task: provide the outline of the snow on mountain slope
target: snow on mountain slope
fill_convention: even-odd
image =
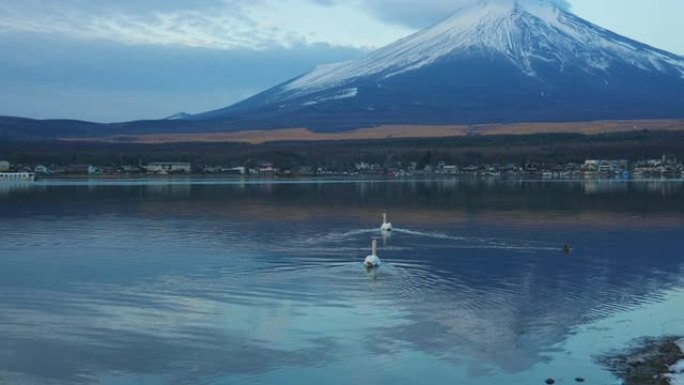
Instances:
[[[163,119],[166,120],[183,120],[191,118],[194,115],[184,112],[181,112],[174,114]]]
[[[416,33],[353,61],[318,66],[312,71],[227,108],[193,116],[192,119],[238,119],[246,114],[256,123],[263,117],[279,118],[282,123],[308,125],[311,118],[320,124],[326,120],[348,121],[352,124],[410,123],[450,123],[539,120],[653,117],[673,117],[684,114],[684,58],[640,43],[606,30],[541,0],[482,0],[475,5],[465,8],[435,26]]]
[[[386,78],[426,66],[446,56],[453,55],[472,49],[503,55],[528,75],[535,76],[533,62],[538,60],[556,62],[561,66],[565,63],[580,65],[588,71],[607,71],[612,62],[619,61],[636,66],[644,70],[665,71],[675,68],[684,78],[684,59],[619,36],[585,21],[548,3],[529,1],[501,0],[489,0],[463,10],[433,27],[410,36],[381,49],[359,60],[321,66],[283,86],[283,92],[296,90],[307,91],[330,87],[352,79],[381,73]]]

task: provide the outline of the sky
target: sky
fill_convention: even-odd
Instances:
[[[41,119],[66,118],[104,122],[162,118],[180,112],[196,113],[224,107],[312,69],[315,65],[353,59],[443,19],[472,0],[75,0],[1,0],[0,8],[0,115],[21,116]],[[684,56],[684,0],[543,0],[557,2],[583,18],[628,37]]]

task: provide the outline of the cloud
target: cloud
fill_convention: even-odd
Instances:
[[[351,48],[336,47],[324,44],[299,45],[288,48],[276,47],[266,50],[239,48],[228,50],[185,47],[177,45],[167,46],[138,46],[105,41],[69,40],[33,34],[6,34],[0,34],[0,52],[4,53],[0,65],[0,115],[13,115],[43,118],[74,118],[107,122],[149,118],[161,118],[180,111],[196,113],[226,106],[305,72],[319,64],[346,60],[358,57],[367,51]]]
[[[452,14],[460,8],[466,5],[474,2],[474,0],[430,0],[423,2],[420,6],[416,6],[416,0],[364,0],[368,8],[377,17],[385,21],[405,25],[414,28],[422,28],[435,23],[447,17]]]
[[[250,16],[243,3],[238,1],[193,1],[181,8],[168,6],[161,1],[153,1],[137,7],[132,1],[110,2],[99,0],[91,2],[83,2],[72,0],[57,3],[37,0],[28,0],[26,4],[10,0],[0,12],[0,27],[4,30],[63,35],[70,38],[111,40],[127,44],[148,44],[165,45],[174,44],[186,46],[225,49],[248,47],[255,49],[264,49],[270,46],[290,46],[299,43],[303,38],[295,33],[280,30],[275,26],[269,26]]]
[[[106,122],[164,117],[180,111],[201,112],[226,106],[305,72],[317,65],[356,58],[372,47],[383,45],[411,31],[400,27],[389,27],[355,8],[324,0],[191,0],[180,2],[153,0],[142,2],[130,0],[109,1],[101,0],[5,0],[0,3],[0,51],[4,53],[0,66],[0,114],[41,118],[73,118]]]
[[[483,0],[426,0],[422,1],[410,0],[362,0],[367,8],[377,17],[387,22],[403,25],[418,29],[427,27],[448,17],[464,7],[471,6]],[[570,3],[566,0],[517,0],[523,1],[547,3],[566,10],[570,9]],[[492,1],[504,1],[511,2],[515,0],[489,0]]]
[[[262,50],[274,47],[291,47],[304,44],[327,43],[333,45],[370,48],[382,46],[406,35],[444,19],[462,7],[473,4],[480,0],[227,0],[191,0],[180,2],[153,0],[142,2],[130,0],[113,1],[109,0],[63,0],[58,2],[47,0],[5,0],[0,5],[0,31],[18,31],[58,35],[68,38],[109,40],[132,45],[175,45],[219,49],[248,48]],[[568,7],[567,0],[517,0],[551,2],[559,6]],[[493,1],[515,1],[511,0],[488,0]]]
[[[29,32],[63,36],[68,38],[109,40],[132,45],[175,45],[219,49],[247,48],[261,50],[277,47],[290,47],[306,44],[327,43],[333,45],[360,47],[375,47],[383,45],[410,32],[406,29],[395,26],[387,26],[370,15],[353,6],[332,0],[195,0],[181,2],[172,2],[157,0],[143,2],[95,0],[91,1],[67,0],[57,2],[45,0],[6,0],[0,6],[0,31]]]

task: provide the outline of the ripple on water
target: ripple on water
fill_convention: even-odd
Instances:
[[[579,326],[665,300],[662,289],[676,285],[682,257],[668,250],[676,242],[659,232],[649,238],[611,233],[602,227],[593,234],[586,230],[567,229],[578,245],[571,255],[561,254],[559,236],[537,226],[511,229],[474,213],[472,223],[448,223],[438,228],[405,225],[386,237],[376,228],[353,228],[358,217],[337,219],[333,226],[311,219],[289,222],[287,229],[262,218],[201,215],[161,210],[168,206],[158,205],[155,212],[122,210],[118,215],[17,217],[4,219],[0,265],[0,336],[40,340],[55,351],[68,352],[96,346],[78,359],[92,368],[109,368],[108,363],[96,360],[107,352],[134,356],[144,364],[154,364],[135,352],[162,352],[173,368],[190,371],[189,366],[214,375],[229,362],[242,362],[262,379],[290,372],[318,374],[363,367],[365,361],[396,374],[396,383],[436,378],[463,383],[527,383],[548,377],[549,363],[565,360],[567,341],[582,333]],[[361,264],[369,250],[371,237],[378,239],[382,267],[369,273]],[[620,326],[610,325],[593,329],[600,338],[609,338]],[[658,326],[664,331],[682,329],[675,319]],[[217,357],[216,367],[203,367],[210,357]],[[637,240],[660,246],[647,251]],[[592,350],[587,346],[579,355],[590,357]],[[585,369],[590,367],[589,358],[580,360]],[[187,200],[170,200],[169,208]],[[259,367],[260,359],[273,361]],[[189,351],[198,356],[182,355]]]

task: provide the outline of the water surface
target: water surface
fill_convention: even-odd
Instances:
[[[96,182],[43,182],[28,186],[0,186],[0,383],[15,384],[446,384],[541,384],[548,376],[569,384],[579,375],[596,384],[615,384],[613,376],[595,362],[594,357],[642,335],[684,334],[684,258],[684,186],[681,181],[662,182],[402,181],[255,183],[183,180]],[[361,264],[373,237],[378,238],[383,267],[369,274]],[[383,211],[388,212],[396,230],[384,238],[377,228]],[[560,250],[566,242],[574,248],[568,256]]]

